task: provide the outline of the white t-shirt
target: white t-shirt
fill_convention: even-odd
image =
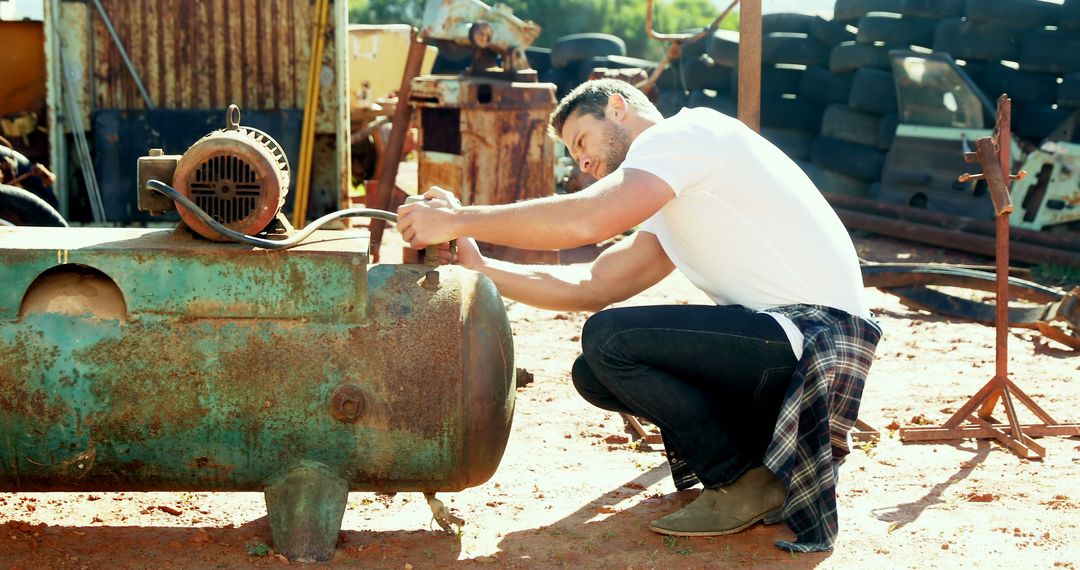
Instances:
[[[640,230],[655,234],[673,264],[718,305],[738,304],[759,311],[790,304],[813,304],[836,308],[858,316],[869,317],[857,255],[847,231],[831,207],[804,172],[779,149],[739,121],[708,108],[685,109],[647,129],[632,142],[621,168],[649,172],[666,182],[677,196],[644,223]],[[802,334],[789,318],[769,312],[784,329],[798,359],[802,352]]]

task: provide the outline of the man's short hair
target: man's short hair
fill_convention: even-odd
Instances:
[[[549,118],[549,130],[553,136],[561,139],[561,131],[566,121],[574,112],[579,111],[584,114],[590,114],[600,120],[604,119],[604,111],[612,94],[620,94],[632,108],[643,114],[654,114],[659,115],[659,111],[639,89],[627,82],[615,79],[598,79],[584,82],[574,89],[562,99]]]

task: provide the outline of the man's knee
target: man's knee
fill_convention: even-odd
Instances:
[[[573,365],[571,373],[573,384],[578,393],[589,403],[602,409],[618,412],[629,412],[626,408],[618,399],[598,378],[583,355],[579,355]]]
[[[583,354],[578,356],[572,366],[571,375],[574,387],[582,396],[588,398],[588,394],[595,393],[602,387],[586,360]]]

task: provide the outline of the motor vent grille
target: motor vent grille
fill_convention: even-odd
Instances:
[[[194,169],[189,186],[192,200],[218,222],[227,225],[245,220],[256,208],[263,189],[255,170],[246,162],[237,156],[219,155],[205,160]]]
[[[288,160],[283,149],[276,141],[263,131],[248,127],[241,127],[244,133],[267,147],[270,151],[280,171],[288,175],[290,171]]]

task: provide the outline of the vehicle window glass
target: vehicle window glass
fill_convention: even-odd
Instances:
[[[984,114],[983,103],[966,78],[960,74],[952,62],[913,55],[897,57],[893,60],[894,76],[896,81],[901,123],[930,126],[965,128],[984,128]]]

